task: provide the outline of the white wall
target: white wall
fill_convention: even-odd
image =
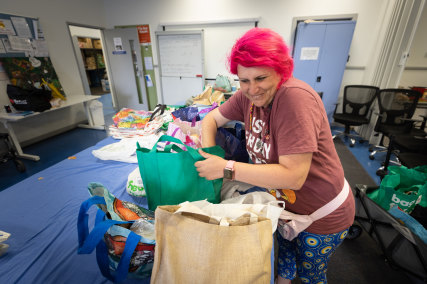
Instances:
[[[66,22],[71,22],[94,26],[104,26],[104,4],[102,0],[90,0],[92,1],[78,0],[71,1],[63,0],[58,0],[54,1],[44,0],[35,1],[29,0],[16,0],[12,1],[1,1],[0,13],[12,14],[20,16],[39,18],[41,27],[43,29],[48,46],[50,57],[67,97],[83,94],[83,86],[80,78],[71,40]],[[44,114],[24,123],[17,123],[15,128],[20,141],[27,142],[34,141],[43,136],[77,124],[85,120],[86,117],[82,106],[77,106],[69,109]],[[0,81],[0,105],[8,104],[6,90],[7,81]]]
[[[152,32],[152,41],[155,48],[155,41],[154,32],[161,30],[159,23],[170,22],[198,22],[261,17],[258,26],[271,28],[283,36],[286,42],[290,45],[293,36],[292,21],[294,17],[323,16],[357,14],[357,21],[350,53],[350,60],[343,79],[343,84],[368,84],[370,79],[366,76],[366,71],[373,68],[370,56],[374,51],[388,4],[394,2],[386,0],[362,0],[354,1],[324,0],[320,1],[312,0],[268,0],[264,1],[246,0],[217,0],[212,3],[207,0],[183,0],[179,1],[169,0],[149,0],[143,1],[129,0],[124,3],[113,0],[105,0],[106,18],[106,25],[111,28],[117,25],[125,25],[130,23],[141,24],[149,24]],[[219,73],[227,73],[225,63],[226,53],[234,42],[231,38],[232,33],[224,34],[223,38],[216,32],[217,39],[209,38],[209,33],[214,27],[201,26],[205,31],[205,76],[212,77]],[[245,29],[252,28],[248,24],[237,27],[226,25],[218,27],[225,30],[230,29],[235,30],[234,40],[238,38]],[[157,64],[157,55],[154,47],[154,60]],[[218,62],[218,58],[223,58],[222,62]],[[215,69],[209,69],[215,64]]]
[[[123,1],[111,0],[71,1],[59,0],[55,1],[43,0],[16,0],[12,1],[2,1],[0,12],[39,18],[47,40],[51,58],[56,71],[67,96],[79,95],[84,93],[68,29],[67,22],[91,26],[111,28],[117,25],[149,24],[153,43],[154,63],[157,64],[156,50],[154,32],[161,29],[159,22],[189,22],[260,17],[259,26],[271,28],[281,34],[289,45],[292,38],[292,21],[294,17],[344,15],[342,14],[357,14],[357,23],[350,52],[350,60],[344,75],[343,84],[361,84],[370,82],[370,75],[375,63],[373,59],[378,49],[384,26],[388,19],[388,6],[393,4],[396,0],[355,0],[351,1],[331,0],[264,0],[217,0],[213,1],[203,0],[129,0]],[[70,109],[44,115],[40,118],[32,120],[30,125],[18,125],[19,137],[20,141],[28,141],[38,136],[52,132],[66,126],[74,125],[85,119],[83,107],[74,107]],[[205,57],[207,63],[218,57],[212,53],[232,45],[231,40],[219,37],[210,45]],[[423,58],[426,51],[425,35],[417,33],[414,44],[425,45],[418,58]],[[411,50],[408,66],[427,66],[425,61],[414,59],[415,55]],[[226,71],[225,62],[215,62],[217,67],[207,69],[211,74]],[[0,104],[5,104],[6,92],[6,81],[0,81]],[[425,84],[421,76],[416,85]],[[422,22],[424,26],[427,16],[423,15]],[[417,78],[411,74],[410,78]]]
[[[401,78],[399,85],[406,88],[416,86],[422,86],[427,87],[427,20],[427,5],[425,5],[415,34],[409,54],[409,57],[406,63],[406,66]]]

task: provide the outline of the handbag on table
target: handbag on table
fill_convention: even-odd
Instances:
[[[150,210],[155,210],[158,205],[175,205],[185,201],[193,201],[206,199],[211,203],[220,203],[220,194],[222,183],[222,178],[213,180],[208,180],[199,176],[194,163],[204,159],[197,150],[184,144],[179,139],[166,135],[162,135],[152,149],[142,148],[137,143],[137,158],[141,176],[147,196],[148,206]],[[219,146],[202,148],[203,151],[217,156],[224,157],[224,150]],[[162,143],[163,149],[158,148],[161,142],[169,142],[168,144]]]
[[[30,90],[24,89],[14,85],[8,84],[7,87],[7,94],[12,105],[16,110],[23,111],[29,111],[42,112],[51,108],[50,100],[52,99],[52,92],[47,90],[41,89],[34,89],[36,88]]]

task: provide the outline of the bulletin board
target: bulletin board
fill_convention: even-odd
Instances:
[[[48,51],[46,42],[38,20],[37,18],[24,17],[0,13],[0,57],[29,57],[30,55],[36,57],[48,57]]]
[[[183,104],[187,99],[199,94],[203,91],[204,83],[204,61],[203,30],[196,31],[184,31],[156,32],[157,50],[162,93],[163,103],[168,104]]]
[[[51,90],[53,96],[64,99],[65,95],[54,68],[50,59],[46,41],[38,19],[7,14],[0,13],[0,72],[6,73],[12,85],[15,85],[24,89],[43,88]]]

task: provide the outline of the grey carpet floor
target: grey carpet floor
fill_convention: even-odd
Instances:
[[[410,283],[417,283],[417,281],[400,270],[396,270],[386,263],[381,251],[380,246],[366,232],[362,232],[361,236],[352,240],[346,239],[343,243],[332,256],[328,266],[328,283],[333,284],[340,284],[344,283],[353,284],[369,284],[373,283],[377,284]],[[335,146],[343,166],[346,178],[353,188],[356,184],[365,184],[375,186],[375,182],[373,180],[360,164],[350,151],[343,143],[340,139],[335,139]]]

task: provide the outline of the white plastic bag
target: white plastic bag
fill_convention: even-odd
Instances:
[[[271,194],[264,192],[253,192],[226,200],[218,204],[213,204],[205,200],[181,203],[179,209],[173,214],[184,213],[192,213],[208,217],[209,218],[209,223],[218,224],[221,226],[228,226],[240,218],[249,218],[249,224],[257,223],[259,217],[270,219],[272,224],[272,233],[276,232],[279,217],[283,210],[283,208],[278,204],[283,204],[283,201],[277,201]]]
[[[152,148],[159,138],[159,134],[152,134],[142,137],[124,138],[117,142],[109,144],[96,150],[93,150],[92,153],[94,156],[102,160],[113,160],[122,162],[133,163],[137,163],[136,151],[136,147],[137,141],[143,148]]]
[[[140,174],[139,167],[138,167],[129,174],[127,183],[126,188],[127,193],[133,196],[139,197],[146,196],[146,194],[145,190],[143,186],[143,182]]]

